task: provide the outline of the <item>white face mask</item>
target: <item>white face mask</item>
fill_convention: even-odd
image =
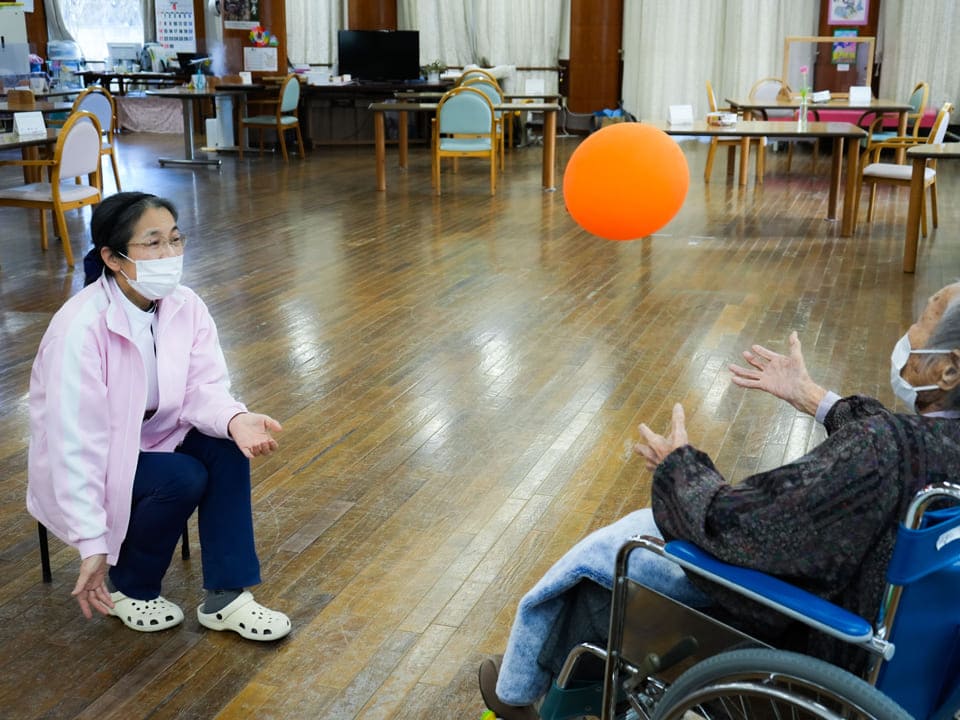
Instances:
[[[127,280],[131,288],[148,300],[155,301],[167,296],[174,291],[179,284],[182,276],[183,255],[178,255],[162,258],[143,260],[133,260],[124,255],[122,256],[134,263],[136,267],[137,280],[131,279],[121,268],[121,272]]]
[[[915,411],[915,404],[918,392],[939,389],[939,385],[927,385],[914,387],[902,377],[901,373],[911,354],[949,354],[952,350],[940,349],[912,349],[908,334],[905,334],[896,344],[891,355],[891,373],[890,377],[892,390],[897,397],[913,411]]]

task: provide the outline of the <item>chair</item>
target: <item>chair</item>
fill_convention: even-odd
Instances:
[[[99,203],[101,199],[100,178],[101,129],[96,116],[86,111],[70,114],[58,136],[52,160],[7,160],[0,164],[47,168],[49,175],[49,182],[36,182],[0,189],[0,207],[12,206],[36,209],[40,211],[41,247],[46,251],[48,244],[46,210],[52,211],[57,231],[61,240],[68,265],[73,268],[74,262],[64,212]],[[89,175],[90,184],[84,185],[71,179]]]
[[[907,113],[907,124],[913,123],[912,128],[908,128],[908,135],[919,143],[925,141],[919,137],[921,126],[928,102],[929,94],[929,84],[925,82],[919,82],[914,88],[908,101],[912,111]],[[897,131],[883,131],[884,115],[875,111],[867,111],[861,115],[856,124],[869,131],[867,137],[861,143],[868,153],[872,152],[874,143],[881,142],[897,136]],[[874,118],[868,123],[867,121],[870,117]]]
[[[872,222],[875,203],[877,184],[887,184],[897,186],[909,186],[912,178],[912,165],[879,162],[880,153],[885,149],[901,149],[917,144],[917,139],[911,136],[889,138],[881,142],[872,143],[861,159],[861,171],[857,197],[859,202],[861,187],[865,183],[871,187],[866,221]],[[943,142],[949,123],[953,107],[952,103],[946,102],[939,111],[933,127],[927,138],[920,141],[938,145]],[[924,190],[930,189],[932,224],[935,229],[938,225],[938,207],[936,187],[936,161],[930,160],[924,171]],[[923,236],[927,237],[926,204],[924,200],[921,212],[921,231]]]
[[[792,96],[792,90],[782,79],[773,77],[765,77],[755,82],[749,92],[748,97],[750,101],[772,102],[779,100],[790,100]],[[771,109],[760,111],[764,120],[792,120],[797,118],[797,112],[792,109]],[[788,151],[787,158],[787,172],[791,171],[794,142],[802,142],[795,139],[780,139],[780,141],[786,142]],[[819,140],[814,139],[813,146],[812,169],[815,173],[818,158]]]
[[[734,718],[856,718],[862,720],[950,720],[960,706],[960,591],[960,484],[944,483],[924,487],[911,499],[899,528],[878,616],[873,622],[762,572],[723,563],[687,541],[636,537],[623,544],[616,561],[608,647],[586,643],[574,648],[539,711],[544,720],[594,715],[610,720],[627,706],[641,718],[730,720]],[[681,566],[686,573],[772,609],[814,630],[866,651],[870,661],[862,678],[813,657],[778,649],[751,636],[751,629],[738,629],[706,613],[685,606],[632,581],[626,573],[630,557],[635,550],[651,551]],[[577,679],[579,662],[590,655],[604,661],[603,681]]]
[[[295,74],[289,74],[282,82],[277,100],[274,102],[276,109],[275,113],[242,117],[239,121],[239,129],[242,135],[243,131],[249,128],[257,128],[259,132],[259,151],[262,156],[264,145],[264,133],[267,129],[276,131],[284,161],[288,162],[288,156],[285,138],[285,132],[291,129],[295,131],[301,160],[305,158],[305,154],[298,116],[298,109],[300,93],[300,82]],[[239,158],[243,160],[243,144],[242,140],[239,144]]]
[[[115,102],[111,94],[101,86],[93,85],[83,90],[73,103],[72,112],[85,111],[92,113],[98,118],[103,135],[103,139],[101,147],[101,156],[110,156],[117,191],[121,191],[121,185],[119,177],[118,162],[115,148],[114,137],[117,132],[116,109]]]
[[[39,546],[41,558],[41,562],[42,582],[47,583],[52,583],[52,571],[50,561],[48,537],[48,532],[46,527],[38,521],[37,525]],[[188,523],[185,523],[182,534],[181,545],[181,556],[184,561],[190,558],[189,532]]]
[[[475,74],[461,81],[459,87],[470,87],[484,93],[495,107],[503,103],[504,99],[503,92],[499,85],[495,82]],[[500,169],[504,170],[504,157],[506,128],[504,123],[508,118],[499,110],[495,109],[494,114],[497,124],[497,133],[500,151],[499,155]],[[512,143],[512,132],[511,134],[511,145]]]
[[[712,136],[704,171],[704,181],[709,184],[716,152],[719,147],[726,147],[728,152],[727,163],[727,175],[732,177],[734,170],[734,161],[737,149],[741,144],[742,138],[737,136],[724,137]],[[758,183],[762,182],[764,171],[766,138],[755,138],[757,145],[756,172],[756,179]],[[710,81],[706,81],[706,86],[709,112],[718,112],[719,110],[714,90]]]
[[[458,85],[463,83],[470,78],[481,78],[499,87],[499,83],[494,75],[488,71],[481,68],[473,68],[464,70],[457,82]]]
[[[10,88],[7,92],[6,98],[9,109],[32,110],[36,108],[36,100],[32,91],[28,88]]]
[[[441,195],[440,161],[444,157],[479,157],[490,158],[490,187],[491,195],[495,194],[498,138],[497,133],[497,122],[492,104],[486,94],[470,86],[458,86],[445,93],[439,103],[432,124],[432,179],[436,194]]]

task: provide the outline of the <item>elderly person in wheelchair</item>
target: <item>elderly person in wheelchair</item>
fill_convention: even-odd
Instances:
[[[635,450],[653,472],[652,508],[639,510],[584,538],[561,558],[521,600],[504,657],[484,660],[478,676],[485,705],[505,720],[620,715],[655,718],[812,717],[960,719],[960,482],[960,307],[960,282],[933,294],[917,321],[893,348],[890,379],[894,392],[916,415],[896,414],[867,396],[840,397],[815,383],[807,373],[797,333],[790,334],[786,356],[757,345],[743,354],[748,367],[730,365],[735,385],[768,392],[824,424],[829,435],[822,444],[792,463],[728,484],[706,455],[688,443],[682,406],[675,405],[669,433],[661,436],[642,424]],[[759,698],[765,711],[752,709]]]

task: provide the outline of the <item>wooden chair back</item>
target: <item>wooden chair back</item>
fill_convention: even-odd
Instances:
[[[33,110],[36,106],[36,101],[33,92],[28,88],[14,88],[7,91],[7,101],[9,109]]]

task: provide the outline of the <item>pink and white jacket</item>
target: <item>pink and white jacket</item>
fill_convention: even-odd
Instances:
[[[144,366],[137,346],[131,341],[128,321],[117,287],[103,276],[66,302],[54,316],[43,337],[32,369],[29,400],[31,435],[28,459],[27,507],[31,514],[63,541],[79,550],[82,558],[105,553],[109,564],[115,564],[129,523],[134,477],[140,451],[174,451],[192,427],[209,436],[226,438],[229,419],[247,409],[230,395],[228,374],[213,320],[203,302],[192,290],[181,286],[158,303],[156,339],[159,404],[156,413],[144,422],[147,389]]]

